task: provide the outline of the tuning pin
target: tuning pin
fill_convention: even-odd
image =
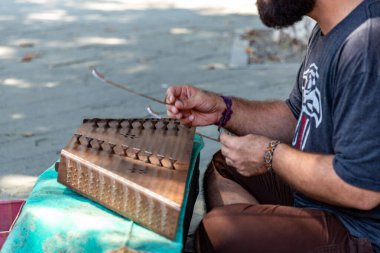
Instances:
[[[102,151],[103,150],[103,146],[102,146],[104,142],[105,141],[99,140],[97,140],[97,147],[98,151]]]
[[[81,144],[80,139],[82,136],[81,134],[74,134],[75,139],[75,143],[80,144]]]
[[[127,119],[125,120],[124,120],[120,123],[122,128],[132,128],[131,123],[131,121]]]
[[[129,147],[126,145],[122,144],[121,147],[123,151],[123,155],[127,156],[127,151]]]
[[[116,120],[116,128],[118,129],[122,128],[122,124],[123,120]]]
[[[94,138],[92,138],[89,142],[90,148],[97,148],[97,146],[98,140]]]
[[[112,126],[110,124],[112,121],[112,119],[105,119],[105,121],[104,128],[108,128]]]
[[[180,123],[181,125],[180,121],[176,120],[174,122],[175,126],[175,130],[179,131],[177,130],[179,130]]]
[[[108,144],[110,148],[110,150],[109,150],[111,154],[115,154],[115,150],[116,144],[110,143],[108,143]]]
[[[170,122],[171,121],[165,120],[163,122],[165,130],[168,130],[168,126]]]
[[[87,142],[87,147],[90,148],[91,148],[91,141],[94,139],[90,137],[85,137]]]
[[[156,129],[156,125],[159,121],[159,119],[150,119],[150,123],[151,121],[154,127],[154,129]]]
[[[177,123],[176,125],[174,121],[170,121],[167,125],[167,129],[170,130],[178,130],[178,126]]]
[[[163,161],[161,160],[165,157],[164,156],[156,154],[157,155],[153,155],[149,156],[149,159],[150,163],[155,165],[158,166],[162,167],[163,166],[161,161]]]
[[[177,161],[177,160],[173,158],[169,158],[169,160],[173,169],[175,169],[175,164]]]
[[[101,119],[96,118],[92,118],[94,119],[91,119],[90,123],[91,122],[94,124],[92,125],[94,128],[98,128],[99,126],[99,124],[98,124],[100,120]]]
[[[138,154],[138,159],[141,161],[145,162],[149,162],[149,156],[153,155],[152,154],[151,152],[145,151],[140,151]]]
[[[136,148],[130,148],[132,149],[128,149],[127,152],[127,156],[134,159],[137,159],[137,155],[140,151],[142,149]]]
[[[98,127],[101,128],[105,128],[106,121],[103,120],[105,119],[99,119],[97,122]]]

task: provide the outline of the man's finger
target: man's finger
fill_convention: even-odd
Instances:
[[[178,109],[174,106],[167,105],[167,107],[166,105],[167,111],[168,111],[174,114],[178,113]]]
[[[176,100],[174,104],[174,106],[180,110],[193,109],[191,108],[188,107],[189,103],[188,104],[185,100],[181,101],[183,100]]]
[[[181,123],[188,126],[192,126],[192,124],[194,120],[194,117],[191,113],[190,115],[184,116],[182,120],[181,119]]]
[[[167,115],[171,118],[175,118],[176,116],[177,115],[171,112],[172,111],[167,110]]]
[[[227,158],[224,160],[226,160],[226,164],[229,166],[234,167],[234,163],[231,159]]]
[[[237,142],[239,137],[229,135],[225,133],[222,133],[220,136],[220,141],[224,146],[228,147],[232,147],[236,146],[236,142]]]
[[[174,106],[167,105],[166,108],[167,108],[167,112],[166,110],[168,116],[174,118],[175,118],[178,113],[179,113],[178,109]]]
[[[232,150],[226,146],[224,145],[221,146],[221,151],[222,155],[226,158],[230,158],[230,155]]]
[[[176,98],[180,96],[182,92],[183,87],[181,86],[172,86],[167,89],[166,98],[166,102],[169,104],[173,104],[175,102]]]
[[[201,101],[197,101],[196,97],[194,96],[190,97],[181,99],[177,99],[174,104],[179,110],[188,110],[193,109],[193,108],[201,103]]]
[[[221,152],[224,157],[226,157],[226,153],[225,149],[224,150],[222,147]]]
[[[176,119],[181,120],[183,118],[183,114],[182,113],[178,113],[174,115]]]

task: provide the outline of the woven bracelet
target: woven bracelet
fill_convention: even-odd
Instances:
[[[225,126],[230,119],[233,112],[232,109],[232,101],[231,97],[225,96],[221,96],[224,101],[226,105],[226,109],[225,110],[222,114],[222,116],[219,121],[218,124],[218,130],[219,132],[220,128],[225,127]]]

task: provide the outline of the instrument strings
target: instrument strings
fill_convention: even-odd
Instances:
[[[90,70],[93,76],[104,83],[111,85],[111,86],[119,88],[124,90],[130,93],[147,99],[164,105],[170,105],[166,103],[166,102],[142,93],[136,91],[124,85],[119,84],[113,81],[106,79],[104,75],[98,71],[93,67],[91,67]],[[200,135],[200,136],[205,138],[216,142],[220,142],[218,139],[211,137],[207,135],[196,132],[196,134]],[[153,116],[157,117],[161,117],[155,113],[154,112]],[[151,109],[149,105],[148,110]]]

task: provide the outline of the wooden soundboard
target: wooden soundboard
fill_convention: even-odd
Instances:
[[[194,137],[195,128],[182,125],[175,119],[85,119],[68,144],[61,152],[61,157],[58,169],[58,181],[77,192],[126,217],[170,239],[174,239],[177,229],[179,216],[183,202]]]

